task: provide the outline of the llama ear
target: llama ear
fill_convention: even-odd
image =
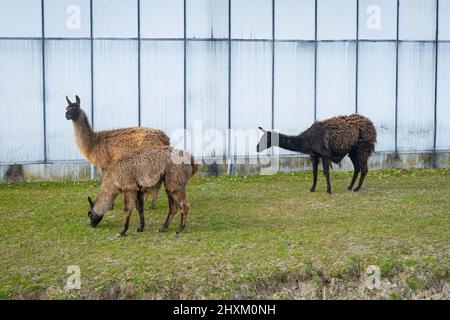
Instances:
[[[78,95],[76,95],[76,102],[80,107],[80,99]]]
[[[88,200],[91,208],[93,208],[94,204],[94,203],[91,198],[92,197],[88,196]]]
[[[268,132],[261,127],[257,127],[264,133]]]
[[[73,103],[69,100],[68,96],[66,96],[66,100],[69,106],[70,105]]]

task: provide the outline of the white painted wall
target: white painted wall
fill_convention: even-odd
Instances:
[[[82,159],[74,143],[72,124],[64,118],[65,96],[81,95],[83,107],[89,116],[93,113],[95,130],[140,125],[164,129],[170,136],[178,129],[189,129],[188,140],[176,141],[199,156],[224,155],[255,155],[254,145],[259,136],[247,137],[241,132],[228,142],[227,129],[254,130],[259,126],[276,129],[291,134],[299,133],[317,120],[357,111],[372,118],[378,130],[378,152],[416,152],[433,150],[436,133],[436,150],[450,150],[450,19],[450,0],[439,0],[439,44],[435,49],[437,0],[399,0],[399,40],[397,57],[397,0],[360,0],[358,9],[355,0],[91,0],[45,0],[43,13],[40,0],[0,0],[0,164]],[[209,134],[220,134],[223,139],[212,144]],[[42,47],[42,25],[46,39]],[[200,123],[202,132],[194,132]]]

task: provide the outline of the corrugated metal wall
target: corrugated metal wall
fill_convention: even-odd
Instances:
[[[65,119],[65,96],[78,95],[96,130],[140,125],[160,128],[173,135],[175,144],[184,145],[197,155],[254,155],[257,136],[248,136],[248,131],[261,126],[293,134],[305,129],[314,121],[336,115],[357,112],[368,116],[375,122],[379,134],[377,150],[384,152],[418,152],[450,149],[450,0],[56,0],[0,0],[0,164],[73,160],[82,159],[74,143],[72,124]],[[229,128],[239,130],[228,137]],[[187,128],[187,136],[180,130]]]

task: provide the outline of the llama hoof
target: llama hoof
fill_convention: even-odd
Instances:
[[[120,238],[121,237],[125,237],[126,236],[126,232],[123,232],[123,231],[119,233]]]
[[[137,230],[135,231],[139,232],[143,232],[144,230],[143,226],[142,228],[137,228]]]
[[[328,195],[329,194],[332,194],[331,190],[327,190]]]
[[[361,189],[360,188],[356,188],[352,191],[357,192]]]
[[[352,187],[350,185],[347,189],[348,191],[352,191]]]
[[[184,226],[183,228],[179,228],[176,232],[176,234],[177,234],[181,233],[184,229]]]
[[[312,188],[311,187],[310,192],[315,192],[315,189]]]
[[[167,228],[162,228],[158,230],[158,232],[163,233],[167,231],[169,229]]]

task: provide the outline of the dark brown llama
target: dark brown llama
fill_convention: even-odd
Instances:
[[[186,187],[190,179],[196,172],[198,168],[193,156],[186,152],[167,147],[162,147],[158,149],[146,149],[138,150],[119,160],[113,168],[109,169],[103,179],[100,190],[94,202],[88,197],[90,208],[88,215],[91,221],[91,226],[95,228],[102,219],[105,212],[111,210],[115,199],[120,192],[124,193],[124,201],[125,223],[120,235],[124,236],[128,229],[131,212],[134,203],[139,214],[140,220],[140,226],[137,231],[142,233],[145,224],[144,217],[144,194],[160,186],[163,181],[169,203],[169,211],[165,223],[159,231],[166,232],[170,223],[177,211],[181,208],[181,221],[177,233],[184,230],[189,208],[189,203],[187,198]]]
[[[67,96],[66,119],[72,120],[75,132],[76,142],[79,149],[83,156],[91,163],[102,170],[104,176],[108,170],[113,167],[118,160],[136,150],[144,147],[151,148],[166,146],[170,145],[170,139],[163,131],[149,128],[137,127],[119,129],[94,132],[89,123],[87,116],[80,106],[81,103],[78,94],[74,103],[69,100]],[[159,188],[152,190],[152,196],[153,199],[150,208],[154,208],[156,204]]]
[[[354,191],[359,191],[363,184],[364,179],[368,171],[368,159],[373,153],[375,149],[376,137],[376,130],[372,122],[364,116],[354,114],[347,116],[338,116],[322,121],[316,122],[309,128],[297,136],[292,136],[265,130],[259,127],[264,133],[257,146],[257,153],[273,146],[277,146],[284,149],[300,152],[310,155],[312,163],[313,175],[313,183],[310,191],[314,192],[316,187],[317,179],[318,164],[321,157],[323,169],[327,184],[327,192],[331,194],[331,187],[329,174],[329,170],[332,162],[339,164],[346,155],[349,156],[354,167],[354,173],[351,181],[348,190],[352,189],[360,171],[361,173],[360,180]]]

